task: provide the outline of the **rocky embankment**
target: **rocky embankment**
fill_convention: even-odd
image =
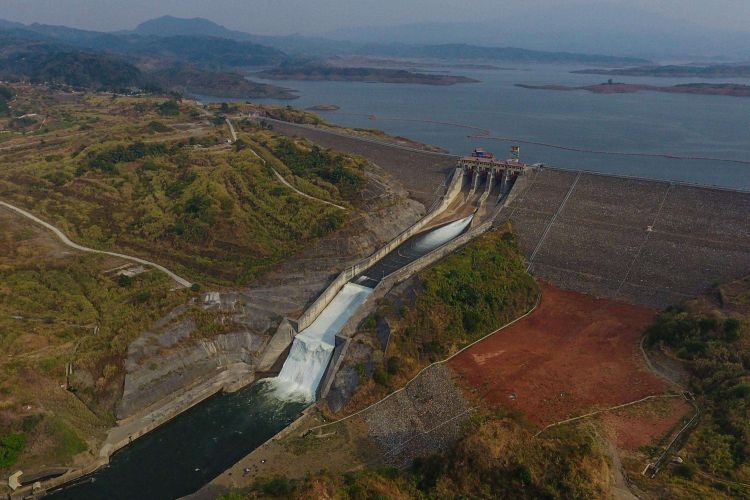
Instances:
[[[237,364],[244,364],[244,371],[251,374],[254,370],[257,360],[270,336],[252,332],[252,323],[245,329],[219,335],[211,339],[193,338],[196,331],[196,320],[182,316],[186,307],[181,307],[155,325],[154,331],[146,332],[130,345],[125,366],[127,371],[122,398],[117,408],[117,419],[123,419],[142,411],[166,397],[179,393],[214,376],[220,371]],[[227,305],[216,301],[216,294],[205,294],[204,299],[204,308],[223,308]],[[233,317],[235,324],[239,318]]]

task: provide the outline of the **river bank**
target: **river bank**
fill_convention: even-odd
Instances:
[[[29,494],[44,496],[67,484],[72,483],[108,465],[113,455],[143,436],[166,424],[176,417],[219,393],[233,393],[250,384],[255,380],[255,375],[244,367],[233,366],[199,385],[163,402],[158,403],[146,411],[128,418],[110,430],[98,454],[97,458],[81,468],[75,469],[55,478],[40,482],[36,489],[31,485],[23,486],[11,494],[9,498],[16,499],[27,498]]]

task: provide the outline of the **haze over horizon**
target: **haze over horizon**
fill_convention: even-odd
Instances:
[[[184,18],[203,17],[233,29],[260,35],[281,35],[298,34],[364,42],[445,43],[469,43],[489,45],[509,45],[542,50],[562,50],[662,57],[701,57],[750,58],[750,29],[745,21],[750,18],[750,3],[743,0],[717,0],[709,3],[696,1],[667,0],[656,3],[645,0],[579,0],[562,4],[553,0],[533,0],[526,2],[511,0],[473,0],[469,9],[461,2],[446,2],[439,0],[381,1],[377,5],[359,0],[343,2],[339,0],[251,0],[216,0],[210,4],[197,0],[129,0],[125,9],[122,1],[110,0],[2,0],[2,18],[17,22],[52,24],[102,31],[130,30],[142,22],[165,14]]]

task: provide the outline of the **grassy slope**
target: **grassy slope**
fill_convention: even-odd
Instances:
[[[467,434],[446,454],[432,456],[416,462],[410,470],[402,471],[395,469],[372,469],[340,475],[323,472],[314,473],[299,481],[293,481],[279,476],[259,481],[249,492],[228,494],[221,498],[227,500],[238,500],[244,498],[325,498],[348,499],[375,498],[509,498],[529,499],[550,498],[605,498],[609,488],[609,465],[598,444],[595,433],[591,427],[570,428],[542,439],[534,439],[530,433],[512,417],[497,415],[486,415],[475,419],[467,430]]]
[[[84,96],[77,102],[53,102],[32,92],[17,107],[47,115],[44,130],[28,134],[42,134],[50,141],[39,148],[13,150],[0,177],[0,196],[13,200],[66,229],[76,241],[96,248],[120,250],[150,257],[197,281],[223,284],[246,283],[274,264],[300,250],[308,241],[341,227],[355,210],[344,211],[301,197],[282,185],[249,149],[223,144],[228,134],[222,121],[214,128],[190,105],[168,108],[158,106],[159,101],[149,98],[109,98],[99,95]],[[331,152],[318,152],[314,159],[305,144],[290,143],[300,167],[295,173],[339,204],[349,205],[364,183],[363,162]],[[268,130],[246,128],[243,137],[249,141],[278,142]],[[325,177],[326,169],[306,167],[311,159],[332,165],[347,176]],[[56,128],[64,128],[69,136],[59,144],[51,144]]]
[[[120,286],[116,275],[104,271],[123,264],[122,260],[68,252],[45,231],[3,211],[0,221],[6,231],[0,232],[0,331],[4,332],[0,337],[0,442],[9,436],[22,437],[20,453],[10,453],[8,446],[0,444],[0,470],[15,465],[22,468],[70,463],[73,455],[94,446],[114,419],[112,409],[122,385],[122,361],[128,344],[150,323],[187,298],[187,292],[170,292],[173,282],[162,273],[148,272],[137,277],[127,286]],[[75,392],[64,390],[67,363],[72,363],[76,371],[71,379]]]

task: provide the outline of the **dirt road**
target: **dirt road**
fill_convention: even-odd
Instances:
[[[182,287],[190,287],[192,283],[160,265],[144,259],[114,252],[93,249],[78,244],[69,239],[60,229],[42,220],[30,213],[20,208],[0,200],[0,205],[13,211],[43,226],[51,231],[66,245],[79,251],[104,254],[128,260],[149,266],[161,271],[166,274]]]

